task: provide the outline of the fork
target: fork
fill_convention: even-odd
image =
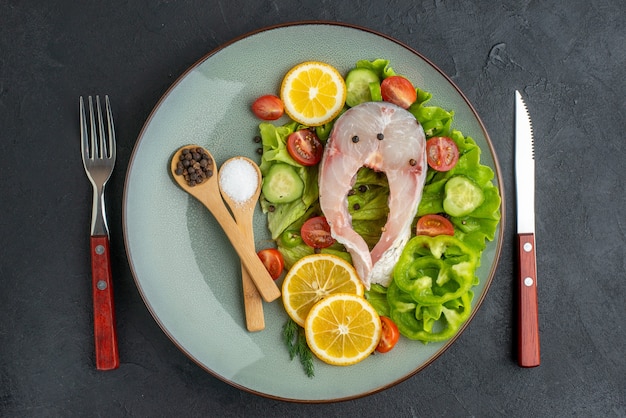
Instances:
[[[110,177],[114,167],[116,158],[115,132],[109,98],[105,95],[106,119],[106,131],[99,96],[95,96],[95,114],[92,96],[88,97],[89,114],[87,119],[85,105],[82,95],[79,100],[80,106],[80,123],[82,160],[87,175],[93,187],[93,201],[90,245],[94,318],[94,328],[96,367],[99,370],[109,370],[119,368],[119,358],[115,320],[109,242],[109,233],[106,218],[104,194],[105,186]]]

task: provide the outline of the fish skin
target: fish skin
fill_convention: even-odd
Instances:
[[[347,110],[335,123],[326,145],[320,165],[319,184],[321,209],[330,225],[332,236],[345,247],[352,257],[353,263],[364,285],[369,289],[372,282],[387,286],[391,280],[393,269],[411,233],[411,226],[421,198],[427,170],[425,134],[420,124],[411,113],[395,105],[385,102],[367,102]],[[354,185],[357,172],[363,166],[386,173],[389,185],[389,215],[380,239],[371,252],[363,238],[354,231],[348,208],[347,194]],[[353,141],[354,136],[358,136],[358,142]],[[383,135],[383,139],[378,138],[379,133]]]

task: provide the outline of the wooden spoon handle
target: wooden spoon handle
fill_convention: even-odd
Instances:
[[[243,263],[241,265],[244,307],[246,320],[247,329],[252,332],[263,330],[265,326],[263,307],[261,296]],[[254,246],[253,213],[253,207],[252,209],[239,213],[233,211],[239,228],[244,234],[250,243]]]
[[[240,258],[243,265],[248,272],[258,291],[266,302],[270,302],[280,297],[281,293],[274,281],[256,253],[254,245],[243,233],[228,211],[225,206],[214,205],[210,206],[203,202],[212,213],[226,234]]]

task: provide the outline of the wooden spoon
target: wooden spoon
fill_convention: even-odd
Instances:
[[[254,236],[253,221],[254,211],[260,194],[262,177],[258,166],[250,159],[243,157],[234,157],[223,163],[220,169],[220,180],[219,184],[221,193],[224,200],[229,207],[239,228],[251,245],[254,245]],[[228,171],[228,164],[239,160],[244,161],[248,164],[255,170],[257,177],[256,188],[252,195],[246,200],[242,202],[228,194],[228,189],[224,187],[223,181],[225,180],[224,174]],[[262,299],[256,287],[244,265],[242,263],[242,282],[244,305],[247,329],[252,332],[263,330],[265,326]]]
[[[201,148],[208,154],[211,160],[211,164],[215,167],[215,161],[212,155],[205,149],[196,145],[189,145],[181,148],[175,152],[172,158],[170,169],[174,179],[181,188],[201,202],[213,215],[224,231],[248,272],[264,300],[270,302],[280,297],[280,291],[257,255],[254,247],[239,228],[223,202],[219,188],[219,172],[213,168],[213,174],[201,183],[194,186],[188,185],[184,177],[176,173],[178,163],[183,150]]]

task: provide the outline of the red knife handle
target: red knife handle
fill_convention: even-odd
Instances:
[[[119,367],[119,359],[113,299],[113,292],[109,245],[109,240],[106,236],[91,236],[90,244],[91,248],[92,283],[94,318],[94,329],[96,364],[97,370],[111,370]]]
[[[540,350],[539,333],[536,260],[535,243],[535,239],[534,234],[530,233],[518,234],[518,253],[519,257],[518,264],[519,268],[518,293],[519,300],[518,303],[518,362],[521,367],[535,367],[540,365]]]

